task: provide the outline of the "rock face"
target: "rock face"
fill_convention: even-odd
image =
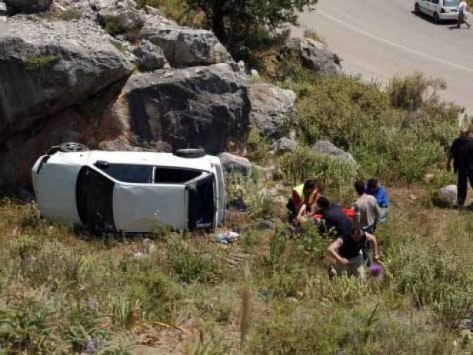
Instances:
[[[232,58],[224,46],[219,42],[217,38],[211,31],[194,29],[192,28],[179,26],[174,22],[155,15],[149,17],[140,34],[140,39],[146,39],[158,46],[161,47],[168,62],[174,67],[182,67],[208,65],[220,63],[233,62]]]
[[[457,186],[455,185],[449,185],[442,188],[438,191],[437,196],[438,201],[444,204],[450,205],[454,205],[456,203],[457,199]]]
[[[303,66],[320,74],[325,76],[334,75],[342,74],[341,60],[338,55],[330,51],[324,44],[308,38],[302,39],[291,39],[286,46],[286,50],[295,52],[299,55]]]
[[[34,13],[48,10],[53,2],[52,0],[4,0],[7,6],[9,11],[16,13]]]
[[[273,85],[264,83],[252,84],[250,90],[250,96],[252,108],[251,117],[251,122],[260,132],[263,135],[270,138],[279,138],[283,133],[285,127],[292,117],[294,113],[294,107],[296,98],[296,94],[290,90],[285,90]]]
[[[168,72],[163,70],[135,75],[129,81],[123,91],[122,101],[116,104],[126,106],[125,121],[129,121],[131,136],[140,143],[147,143],[160,141],[168,143],[176,149],[191,147],[204,147],[208,153],[219,153],[226,150],[227,145],[236,142],[245,142],[249,123],[250,104],[246,77],[237,71],[229,64],[218,64],[205,67],[195,67]]]
[[[98,12],[97,17],[100,23],[110,34],[115,35],[132,31],[136,31],[142,28],[145,23],[145,14],[136,9],[136,4],[131,0],[117,0],[107,4],[102,4],[98,6],[102,9]]]
[[[0,114],[0,137],[5,137],[15,132],[30,128],[39,119],[54,115],[64,109],[80,102],[116,82],[128,78],[133,68],[118,50],[108,42],[108,36],[89,27],[87,23],[75,23],[58,21],[49,23],[35,22],[13,16],[8,23],[8,28],[0,33]]]
[[[226,173],[238,173],[244,175],[248,175],[251,169],[251,164],[249,160],[243,157],[237,156],[226,152],[219,155],[219,158]]]
[[[357,164],[355,160],[352,155],[337,147],[329,141],[318,141],[314,146],[313,144],[312,150],[320,154],[328,155],[340,160],[356,165]]]
[[[136,63],[137,61],[138,68],[142,71],[151,71],[163,68],[168,64],[166,59],[161,48],[155,45],[147,40],[142,40],[138,46],[133,49],[133,53],[137,58]]]

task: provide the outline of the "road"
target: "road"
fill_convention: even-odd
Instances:
[[[385,82],[396,75],[404,75],[417,71],[421,71],[429,75],[445,79],[448,87],[442,94],[445,99],[464,106],[469,114],[473,114],[473,29],[456,29],[455,22],[436,25],[426,18],[419,17],[413,13],[414,0],[320,0],[313,11],[308,11],[300,15],[299,21],[301,28],[295,31],[300,33],[305,29],[312,29],[327,43],[331,49],[342,57],[345,71],[351,74],[361,74],[363,78],[369,80],[373,79]],[[468,19],[473,22],[473,15]]]

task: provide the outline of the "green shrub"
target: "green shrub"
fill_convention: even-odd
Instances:
[[[52,66],[59,61],[60,57],[59,57],[55,55],[45,55],[43,56],[38,56],[30,58],[26,60],[25,61],[25,66],[27,70],[31,70],[32,71],[51,67]]]
[[[358,168],[356,164],[350,161],[346,161],[334,158],[330,156],[317,153],[306,147],[299,147],[294,151],[283,155],[280,160],[280,167],[285,177],[291,181],[294,186],[310,178],[317,180],[324,189],[332,191],[336,194],[336,198],[339,202],[346,194],[347,186],[351,186],[351,182],[355,180]]]
[[[58,16],[59,19],[65,21],[69,21],[79,19],[82,17],[81,12],[77,9],[67,9],[65,10],[60,12]]]

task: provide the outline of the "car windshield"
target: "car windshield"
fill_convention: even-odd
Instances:
[[[444,0],[443,3],[445,7],[457,7],[459,4],[460,0]]]

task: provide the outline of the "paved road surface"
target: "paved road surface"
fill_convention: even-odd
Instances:
[[[433,76],[446,79],[448,87],[442,96],[466,107],[468,113],[473,114],[473,30],[453,28],[455,23],[436,25],[427,19],[413,15],[414,0],[319,0],[314,11],[302,13],[299,19],[302,29],[313,29],[328,43],[331,48],[343,58],[345,71],[355,74],[359,73],[366,79],[386,80],[395,75],[411,73],[419,70]],[[473,15],[468,19],[473,22]]]

